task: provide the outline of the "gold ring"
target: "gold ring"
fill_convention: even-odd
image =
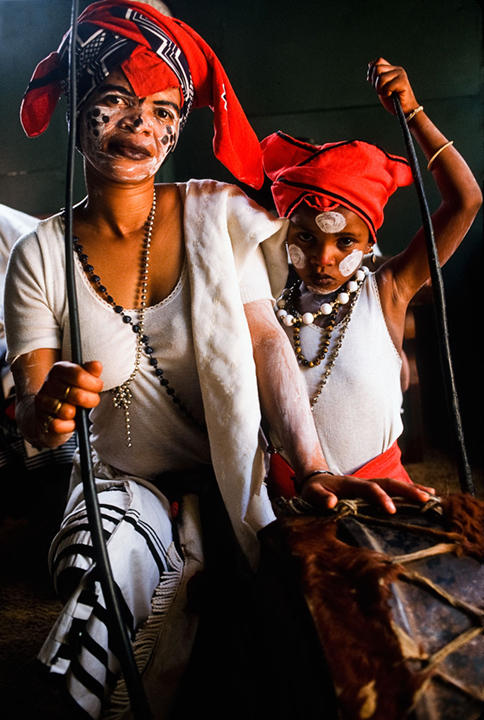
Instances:
[[[63,403],[58,399],[56,399],[54,407],[52,411],[54,415],[58,415],[57,414],[61,407]]]
[[[48,415],[45,421],[43,422],[42,427],[42,431],[44,434],[48,434],[50,426],[50,425],[55,418],[53,416],[49,415]]]
[[[72,386],[68,385],[64,393],[63,399],[66,400],[68,399],[68,396],[70,392]]]

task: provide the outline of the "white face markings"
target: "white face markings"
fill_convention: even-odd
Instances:
[[[294,244],[290,244],[288,248],[289,255],[292,263],[296,269],[301,269],[305,266],[306,262],[306,257],[302,249],[298,246]]]
[[[339,270],[342,275],[346,277],[353,274],[360,265],[362,261],[363,255],[363,251],[355,249],[350,254],[343,258],[339,264]]]
[[[341,213],[334,211],[325,211],[315,217],[315,222],[322,232],[331,234],[339,232],[345,228],[347,223],[346,218]]]
[[[83,154],[90,163],[103,174],[107,174],[119,181],[140,181],[154,175],[175,146],[178,138],[180,117],[175,104],[171,100],[173,89],[141,99],[137,98],[129,88],[116,90],[101,87],[100,92],[95,101],[88,105],[81,114],[80,129],[80,143]],[[164,94],[168,98],[164,102]]]

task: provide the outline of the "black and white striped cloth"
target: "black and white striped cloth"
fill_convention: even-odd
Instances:
[[[51,546],[48,562],[57,588],[62,585],[64,578],[76,568],[81,578],[65,605],[41,650],[39,658],[51,671],[65,676],[67,689],[73,700],[90,717],[99,718],[118,677],[120,667],[107,629],[105,604],[96,571],[82,488],[74,483],[62,525]],[[173,601],[182,578],[183,563],[174,544],[169,504],[162,494],[131,477],[116,476],[113,470],[96,461],[94,468],[100,508],[113,575],[122,601],[122,611],[133,639],[138,628],[154,614],[161,620]],[[73,473],[80,473],[76,457]]]

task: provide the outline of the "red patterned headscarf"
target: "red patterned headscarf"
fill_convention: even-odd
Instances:
[[[264,170],[272,182],[272,193],[278,214],[289,218],[302,202],[322,211],[329,211],[340,205],[354,211],[368,225],[371,239],[376,242],[376,230],[383,224],[383,210],[389,198],[399,187],[411,184],[414,178],[406,158],[391,154],[372,144],[360,140],[345,141],[316,145],[301,141],[279,131],[267,137],[261,142]]]
[[[179,87],[182,99],[181,127],[185,122],[191,108],[209,106],[214,112],[214,133],[213,144],[215,156],[240,180],[258,189],[264,182],[259,142],[239,102],[222,65],[211,48],[194,30],[181,20],[164,15],[146,3],[127,0],[101,0],[90,4],[79,17],[76,50],[78,61],[77,85],[79,109],[89,96],[115,68],[121,67],[137,96],[144,97],[170,87]],[[23,99],[21,110],[21,121],[27,136],[34,137],[45,131],[60,97],[67,89],[68,53],[69,33],[66,33],[58,49],[38,64]]]

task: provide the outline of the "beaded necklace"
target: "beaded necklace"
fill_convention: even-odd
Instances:
[[[300,281],[296,280],[290,287],[285,289],[276,304],[276,314],[283,325],[293,328],[293,342],[296,358],[299,364],[306,368],[312,368],[318,366],[326,358],[331,341],[331,335],[335,327],[336,317],[340,307],[349,303],[347,313],[338,327],[338,335],[331,352],[326,360],[326,364],[316,391],[310,399],[311,410],[313,409],[328,379],[336,361],[340,349],[355,305],[361,291],[362,285],[368,273],[367,267],[358,269],[353,277],[346,285],[344,291],[338,293],[335,299],[323,302],[316,313],[307,313],[301,314],[296,307],[300,294]],[[328,317],[328,322],[326,326],[321,328],[321,336],[319,349],[317,354],[311,361],[305,357],[302,350],[300,333],[302,325],[312,325],[317,318],[323,316]]]
[[[122,409],[125,417],[126,447],[132,447],[130,408],[132,393],[130,386],[134,380],[139,370],[143,354],[147,357],[150,365],[159,381],[160,385],[183,414],[200,429],[205,431],[205,426],[200,423],[188,410],[166,378],[150,344],[150,338],[144,333],[144,324],[147,299],[150,253],[153,226],[156,209],[156,191],[154,188],[152,205],[144,227],[144,240],[142,248],[139,283],[139,306],[136,311],[138,319],[134,322],[131,316],[126,313],[124,308],[116,302],[102,283],[101,278],[97,275],[77,237],[73,237],[73,247],[90,282],[127,326],[130,325],[132,330],[137,335],[134,367],[129,377],[119,386],[112,389],[114,407]]]

